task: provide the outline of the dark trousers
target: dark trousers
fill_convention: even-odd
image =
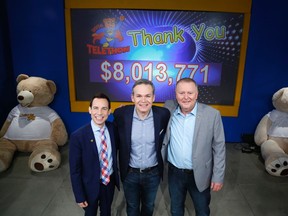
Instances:
[[[108,185],[106,187],[104,184],[100,183],[100,189],[98,198],[95,200],[88,200],[88,205],[85,209],[84,207],[85,212],[85,216],[97,216],[98,206],[100,210],[100,216],[111,216],[111,207],[113,200],[115,188],[115,179],[113,173],[110,178],[110,181]]]
[[[188,191],[192,199],[195,208],[196,216],[210,216],[210,210],[209,206],[211,198],[210,187],[209,187],[202,192],[198,190],[195,182],[193,170],[185,170],[177,168],[171,164],[169,164],[168,169],[168,176],[169,192],[171,200],[171,212],[172,216],[184,216],[184,210],[187,191]]]
[[[154,209],[154,204],[160,180],[158,168],[155,168],[150,171],[142,173],[134,170],[130,170],[128,174],[123,183],[124,193],[126,200],[127,207],[126,211],[128,216],[152,216]],[[141,204],[141,210],[140,207],[140,202]]]

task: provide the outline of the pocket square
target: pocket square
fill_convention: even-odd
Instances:
[[[162,129],[159,134],[160,136],[164,130],[165,129]]]

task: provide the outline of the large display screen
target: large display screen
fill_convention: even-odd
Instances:
[[[83,102],[87,103],[96,92],[102,92],[108,95],[115,106],[131,102],[131,92],[134,82],[142,78],[149,79],[154,83],[156,90],[156,97],[155,102],[161,104],[167,100],[175,98],[175,85],[178,80],[184,77],[194,78],[197,83],[199,90],[199,101],[213,106],[234,108],[230,114],[235,116],[238,110],[239,90],[239,78],[241,91],[243,72],[239,68],[243,52],[243,40],[245,29],[245,12],[225,12],[186,10],[149,9],[93,8],[69,8],[68,36],[68,58],[71,62],[69,69],[69,78],[70,95],[72,89],[71,107],[72,111],[82,111]],[[73,101],[79,104],[73,107]],[[87,107],[83,111],[88,111]]]

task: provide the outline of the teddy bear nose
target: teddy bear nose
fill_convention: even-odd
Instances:
[[[23,101],[24,97],[20,95],[20,96],[17,97],[17,99],[21,101],[22,99]]]

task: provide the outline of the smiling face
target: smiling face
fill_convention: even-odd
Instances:
[[[105,28],[110,29],[114,29],[116,24],[116,22],[115,18],[104,18],[103,21]]]
[[[176,98],[179,105],[181,109],[182,113],[186,115],[192,111],[194,107],[198,97],[198,89],[195,83],[191,80],[185,79],[187,80],[183,80],[177,83],[176,90]]]
[[[93,121],[97,126],[101,128],[104,126],[105,122],[110,114],[111,113],[111,109],[109,108],[109,104],[106,98],[94,98],[89,108],[89,112]]]
[[[131,100],[134,102],[138,116],[141,118],[145,118],[148,114],[151,109],[153,103],[155,99],[155,95],[154,95],[152,86],[148,84],[138,84],[140,85],[136,85],[133,89],[133,92],[131,96]]]

